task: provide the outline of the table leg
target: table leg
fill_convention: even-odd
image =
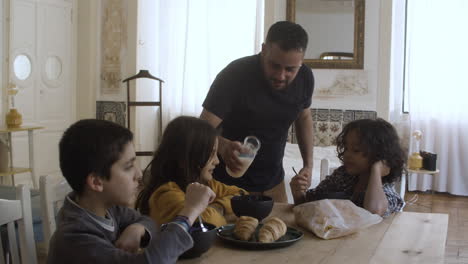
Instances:
[[[9,163],[10,169],[14,167],[13,162],[13,156],[12,137],[11,132],[9,132],[7,133],[8,137],[8,141],[9,155]],[[15,181],[14,174],[11,174],[12,187],[13,186],[15,186]]]
[[[33,134],[33,130],[28,130],[28,134],[29,152],[29,166],[31,170],[31,177],[32,183],[35,189],[37,189],[36,179],[35,175],[34,152],[34,144],[33,140],[34,140]]]

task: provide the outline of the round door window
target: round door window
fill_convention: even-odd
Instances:
[[[59,58],[55,56],[51,56],[47,58],[45,67],[45,71],[47,79],[52,80],[57,80],[60,76],[62,72],[62,67],[61,62]]]
[[[14,63],[14,73],[17,79],[22,80],[26,80],[31,74],[32,67],[31,62],[28,56],[23,54],[22,54],[15,56]]]

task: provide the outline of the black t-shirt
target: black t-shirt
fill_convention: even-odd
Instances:
[[[289,127],[303,110],[310,107],[314,84],[313,72],[306,66],[302,65],[293,82],[285,90],[275,90],[270,87],[264,76],[260,60],[260,54],[252,56],[245,57],[232,62],[218,74],[209,91],[203,104],[204,108],[222,119],[220,127],[222,130],[221,135],[228,139],[242,142],[246,136],[252,135],[258,137],[261,143],[261,147],[253,162],[242,178],[232,178],[226,173],[225,165],[222,160],[214,172],[214,178],[229,185],[235,185],[250,191],[265,191],[280,183],[284,177],[282,162]]]

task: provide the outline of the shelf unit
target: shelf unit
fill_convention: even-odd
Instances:
[[[34,139],[33,134],[34,130],[43,129],[43,127],[33,126],[24,126],[17,128],[0,128],[0,134],[7,134],[7,139],[9,151],[9,169],[4,172],[0,172],[0,177],[11,176],[12,184],[15,187],[15,179],[13,175],[23,173],[30,173],[32,182],[35,189],[37,189],[37,186],[35,174],[34,153]],[[28,134],[29,166],[28,168],[19,167],[15,167],[13,163],[13,152],[12,133],[19,132],[24,132],[25,130]]]

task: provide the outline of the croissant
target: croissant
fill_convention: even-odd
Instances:
[[[270,243],[275,241],[282,237],[282,236],[286,234],[287,228],[286,224],[280,219],[276,217],[271,217],[273,218],[268,219],[260,229],[259,232],[259,242],[264,243]]]
[[[255,218],[247,216],[242,216],[237,219],[237,220],[235,224],[234,231],[234,236],[239,239],[242,240],[246,241],[250,240],[250,239],[252,235],[255,231],[258,225],[258,220]]]

